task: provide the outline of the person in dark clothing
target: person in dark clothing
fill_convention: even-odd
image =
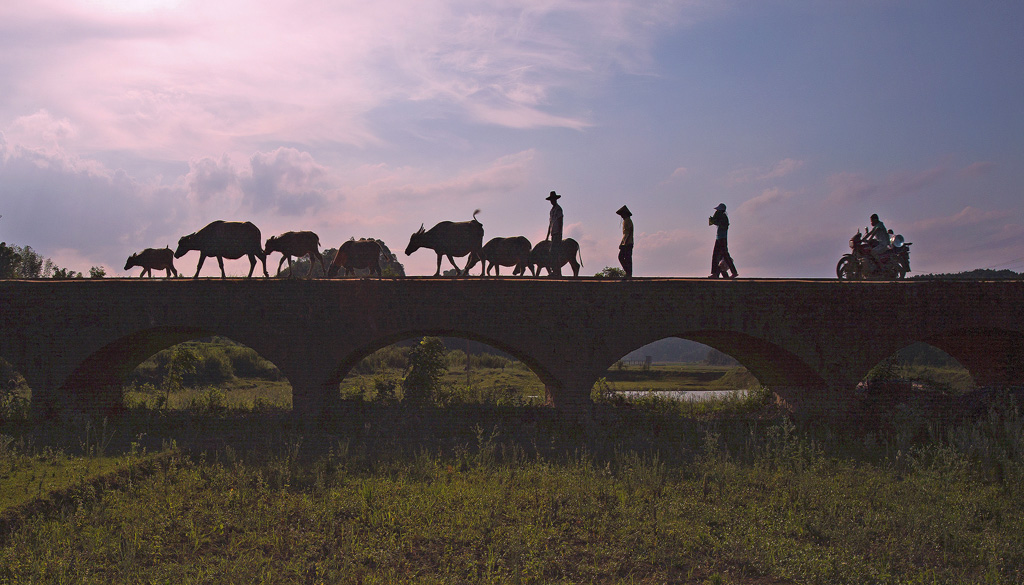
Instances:
[[[549,254],[549,275],[555,277],[561,277],[561,264],[559,261],[561,257],[562,230],[563,228],[563,212],[557,201],[561,196],[552,191],[546,199],[550,201],[552,205],[549,216],[549,226],[546,239],[550,239],[551,243]]]
[[[631,218],[631,213],[627,206],[623,205],[616,213],[622,217],[622,230],[623,236],[619,246],[619,250],[618,259],[625,273],[625,278],[632,278],[632,254],[634,242],[633,237],[634,228]]]
[[[726,212],[726,204],[720,203],[715,209],[715,214],[709,218],[709,225],[717,226],[716,239],[712,257],[712,269],[711,274],[708,278],[730,277],[726,273],[727,268],[731,273],[731,278],[735,278],[739,275],[728,250],[727,237],[729,222]]]

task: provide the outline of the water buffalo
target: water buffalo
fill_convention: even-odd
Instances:
[[[269,277],[266,268],[266,256],[261,247],[261,232],[252,222],[226,222],[218,220],[209,224],[197,232],[180,238],[174,257],[179,259],[190,250],[197,250],[201,253],[194,279],[198,277],[206,257],[216,257],[223,277],[225,277],[223,258],[237,259],[247,255],[252,266],[247,277],[251,277],[256,265],[256,257],[262,261],[264,277]]]
[[[380,263],[380,257],[383,252],[383,248],[378,240],[372,239],[348,240],[342,244],[332,262],[328,272],[328,278],[332,278],[344,267],[344,276],[354,275],[356,269],[368,269],[379,277],[382,273]]]
[[[582,265],[582,259],[578,242],[572,238],[567,238],[561,241],[560,252],[560,261],[559,266],[564,266],[567,262],[571,265],[574,277],[578,277],[580,268]],[[542,268],[548,269],[549,276],[551,273],[549,259],[551,240],[545,240],[538,243],[533,249],[530,254],[530,267],[531,271],[535,276],[540,274]],[[577,255],[579,255],[579,261],[577,261]]]
[[[172,250],[167,247],[160,249],[147,248],[140,252],[131,255],[127,260],[124,270],[128,270],[134,267],[143,267],[140,277],[144,277],[148,273],[150,278],[152,278],[152,270],[165,270],[168,278],[170,277],[172,272],[176,278],[178,273],[173,264],[174,255]]]
[[[492,267],[498,277],[500,274],[500,266],[514,266],[513,275],[524,274],[530,260],[531,244],[527,238],[522,236],[514,237],[497,237],[490,240],[482,247],[479,254],[471,254],[466,268],[467,272],[479,260],[482,265],[481,275],[490,274]]]
[[[458,273],[463,273],[455,262],[453,258],[475,253],[479,255],[481,249],[484,230],[482,224],[475,219],[480,210],[475,210],[471,221],[461,222],[442,221],[427,231],[422,227],[411,236],[409,244],[405,251],[406,255],[410,255],[420,248],[426,248],[434,250],[437,255],[437,270],[434,276],[439,276],[442,257],[446,256]]]
[[[292,257],[300,258],[309,254],[310,268],[306,278],[311,278],[314,270],[313,262],[318,259],[324,272],[326,272],[323,257],[319,250],[319,236],[312,231],[304,231],[294,232],[290,231],[278,236],[272,236],[266,242],[264,252],[267,257],[274,252],[279,252],[283,254],[277,270],[278,275],[286,258],[289,265],[289,277],[294,276],[292,269]]]

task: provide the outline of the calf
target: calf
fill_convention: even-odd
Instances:
[[[152,270],[165,270],[168,278],[173,274],[178,278],[178,273],[173,264],[174,255],[172,250],[167,247],[162,249],[147,248],[140,252],[131,255],[127,260],[124,270],[128,270],[134,267],[143,267],[140,277],[148,275],[152,279]]]
[[[279,252],[283,254],[277,271],[278,275],[286,258],[289,265],[289,277],[294,276],[292,269],[292,257],[300,258],[308,254],[310,262],[310,268],[306,278],[311,278],[314,270],[313,261],[319,259],[322,271],[326,273],[323,257],[319,250],[319,238],[314,232],[308,231],[294,232],[290,231],[278,236],[273,236],[266,241],[264,252],[267,256],[274,252]]]

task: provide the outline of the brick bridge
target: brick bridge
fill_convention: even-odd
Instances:
[[[841,283],[836,281],[649,279],[626,281],[468,278],[464,279],[407,278],[398,280],[338,280],[300,281],[255,279],[39,281],[0,281],[0,357],[8,361],[28,380],[35,410],[107,408],[120,400],[120,386],[134,367],[161,349],[192,339],[220,334],[250,347],[279,367],[293,387],[293,408],[298,417],[315,417],[338,398],[337,384],[362,357],[399,340],[430,334],[475,339],[507,352],[527,364],[546,385],[549,403],[570,411],[587,406],[592,385],[622,356],[648,343],[672,336],[700,342],[729,354],[796,409],[842,408],[858,383],[875,364],[913,342],[926,342],[958,358],[980,385],[1024,385],[1024,282],[929,282]]]

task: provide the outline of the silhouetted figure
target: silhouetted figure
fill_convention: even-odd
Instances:
[[[879,260],[881,256],[889,247],[891,243],[890,232],[879,218],[878,214],[872,214],[869,219],[872,228],[866,233],[865,238],[872,246],[873,259],[876,264],[880,264]]]
[[[716,239],[712,257],[712,268],[711,275],[707,278],[719,278],[720,276],[729,277],[726,273],[727,268],[731,273],[731,278],[736,278],[738,273],[728,250],[727,237],[729,222],[726,212],[726,204],[720,203],[715,209],[715,214],[709,218],[709,225],[717,226]]]
[[[622,217],[622,232],[623,236],[619,246],[618,259],[625,273],[625,278],[632,278],[632,254],[634,243],[633,235],[634,231],[634,227],[631,218],[631,213],[627,206],[623,205],[616,213]]]
[[[551,241],[550,253],[549,258],[553,260],[561,257],[561,248],[563,224],[563,212],[561,207],[557,203],[557,199],[562,197],[552,190],[546,199],[550,201],[552,206],[549,215],[549,226],[546,239]],[[548,265],[550,276],[561,277],[561,266],[556,261]]]

